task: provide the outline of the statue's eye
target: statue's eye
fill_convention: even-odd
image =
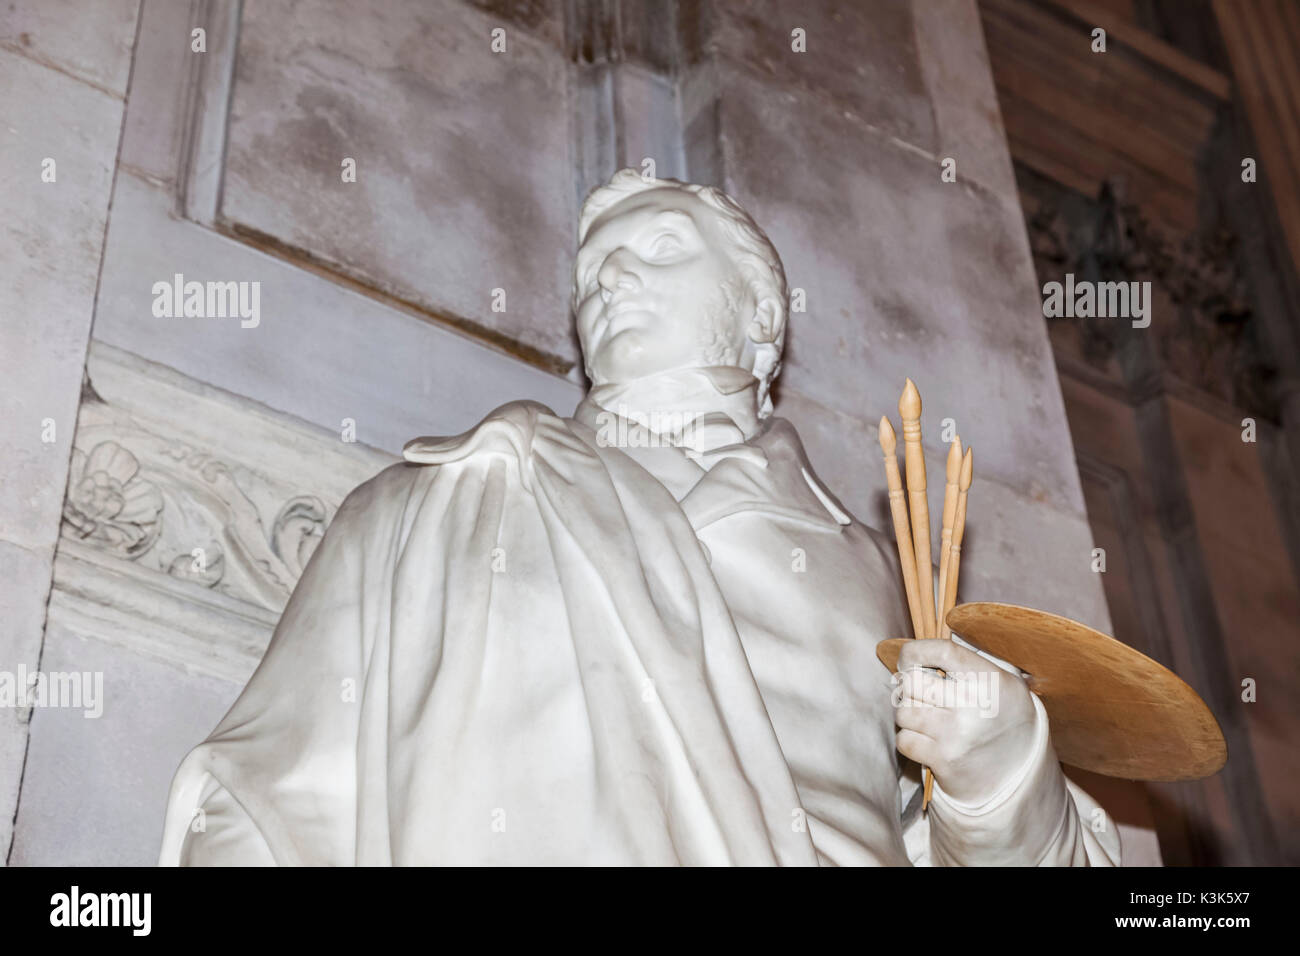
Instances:
[[[656,257],[669,255],[678,251],[682,248],[682,244],[676,235],[668,233],[657,238],[651,246],[651,254]]]

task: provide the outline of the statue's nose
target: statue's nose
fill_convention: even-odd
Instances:
[[[602,289],[611,294],[621,290],[635,291],[643,287],[640,278],[632,268],[631,253],[624,248],[620,248],[606,258],[597,275],[597,280]]]

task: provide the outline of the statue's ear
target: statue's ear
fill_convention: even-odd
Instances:
[[[748,331],[749,338],[756,343],[774,343],[779,337],[784,320],[784,312],[780,304],[775,298],[765,297],[759,301],[755,310],[755,314]]]

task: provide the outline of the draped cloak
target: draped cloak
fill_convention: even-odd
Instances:
[[[979,807],[961,805],[937,787],[928,813],[919,814],[916,767],[896,754],[890,676],[874,656],[878,641],[911,633],[893,541],[853,519],[817,480],[791,424],[772,417],[759,434],[695,466],[675,447],[632,452],[599,441],[590,405],[565,420],[535,402],[505,404],[464,436],[408,444],[407,461],[388,468],[347,497],[300,580],[257,671],[214,733],[185,758],[172,784],[160,858],[162,864],[412,865],[429,864],[948,865],[1117,864],[1120,844],[1112,820],[1060,772],[1040,702],[1032,755],[997,794]]]

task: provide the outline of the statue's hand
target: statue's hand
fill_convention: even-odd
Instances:
[[[1026,763],[1034,740],[1036,713],[1029,688],[1019,674],[1011,674],[972,651],[949,640],[925,639],[909,641],[900,652],[893,696],[898,731],[896,745],[900,753],[930,768],[945,793],[965,804],[978,805],[989,799]],[[946,677],[921,668],[943,669]]]

